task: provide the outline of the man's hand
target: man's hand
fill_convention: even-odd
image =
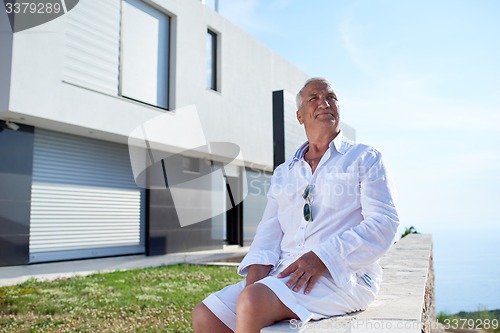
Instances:
[[[267,276],[273,267],[272,265],[263,265],[256,264],[249,266],[248,275],[247,273],[246,280],[246,286],[248,286],[261,279]]]
[[[314,252],[310,251],[303,255],[284,270],[278,275],[278,278],[283,278],[290,275],[290,279],[288,280],[287,285],[291,289],[293,286],[293,291],[297,292],[305,287],[304,293],[308,295],[316,283],[327,269],[325,265]]]

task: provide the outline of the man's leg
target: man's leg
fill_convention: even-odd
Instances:
[[[297,315],[284,305],[274,293],[274,292],[265,285],[260,283],[254,283],[243,290],[238,298],[236,309],[236,333],[259,333],[261,328],[268,326],[277,321],[288,319],[298,319]]]
[[[226,326],[218,317],[213,314],[211,310],[203,303],[199,303],[195,308],[192,313],[192,318],[193,328],[195,333],[201,333],[205,332],[210,333],[216,332],[225,333],[232,333],[233,331]]]

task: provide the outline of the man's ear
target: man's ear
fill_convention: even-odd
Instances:
[[[296,111],[296,115],[298,122],[302,125],[303,123],[303,119],[302,121],[301,116],[299,110]]]

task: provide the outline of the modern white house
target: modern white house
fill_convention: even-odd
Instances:
[[[308,76],[221,16],[213,5],[197,0],[80,0],[73,9],[53,20],[26,30],[13,33],[6,13],[0,10],[0,266],[18,265],[63,260],[135,254],[151,255],[218,248],[227,244],[248,245],[252,240],[266,201],[266,190],[273,168],[305,140],[302,130],[295,120],[294,96]],[[210,174],[217,165],[225,165],[223,176],[209,178],[214,190],[208,203],[189,197],[182,209],[197,211],[202,207],[213,207],[213,213],[203,221],[182,226],[170,181],[162,188],[144,186],[138,181],[130,155],[130,135],[147,122],[155,124],[167,153],[177,154],[179,174],[196,175]],[[209,161],[203,156],[187,153],[194,138],[203,138],[204,142],[231,143],[242,152],[229,166],[224,156],[212,155]],[[354,130],[344,124],[344,132],[354,138]],[[232,202],[233,195],[242,197],[242,202]],[[197,117],[184,117],[192,111]],[[171,172],[163,165],[163,173]]]

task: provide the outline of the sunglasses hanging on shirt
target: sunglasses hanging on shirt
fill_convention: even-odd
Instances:
[[[312,203],[311,205],[312,199],[312,194],[313,186],[309,184],[308,184],[305,189],[302,195],[305,201],[305,203],[303,207],[303,215],[304,219],[308,222],[313,222],[312,207]]]

